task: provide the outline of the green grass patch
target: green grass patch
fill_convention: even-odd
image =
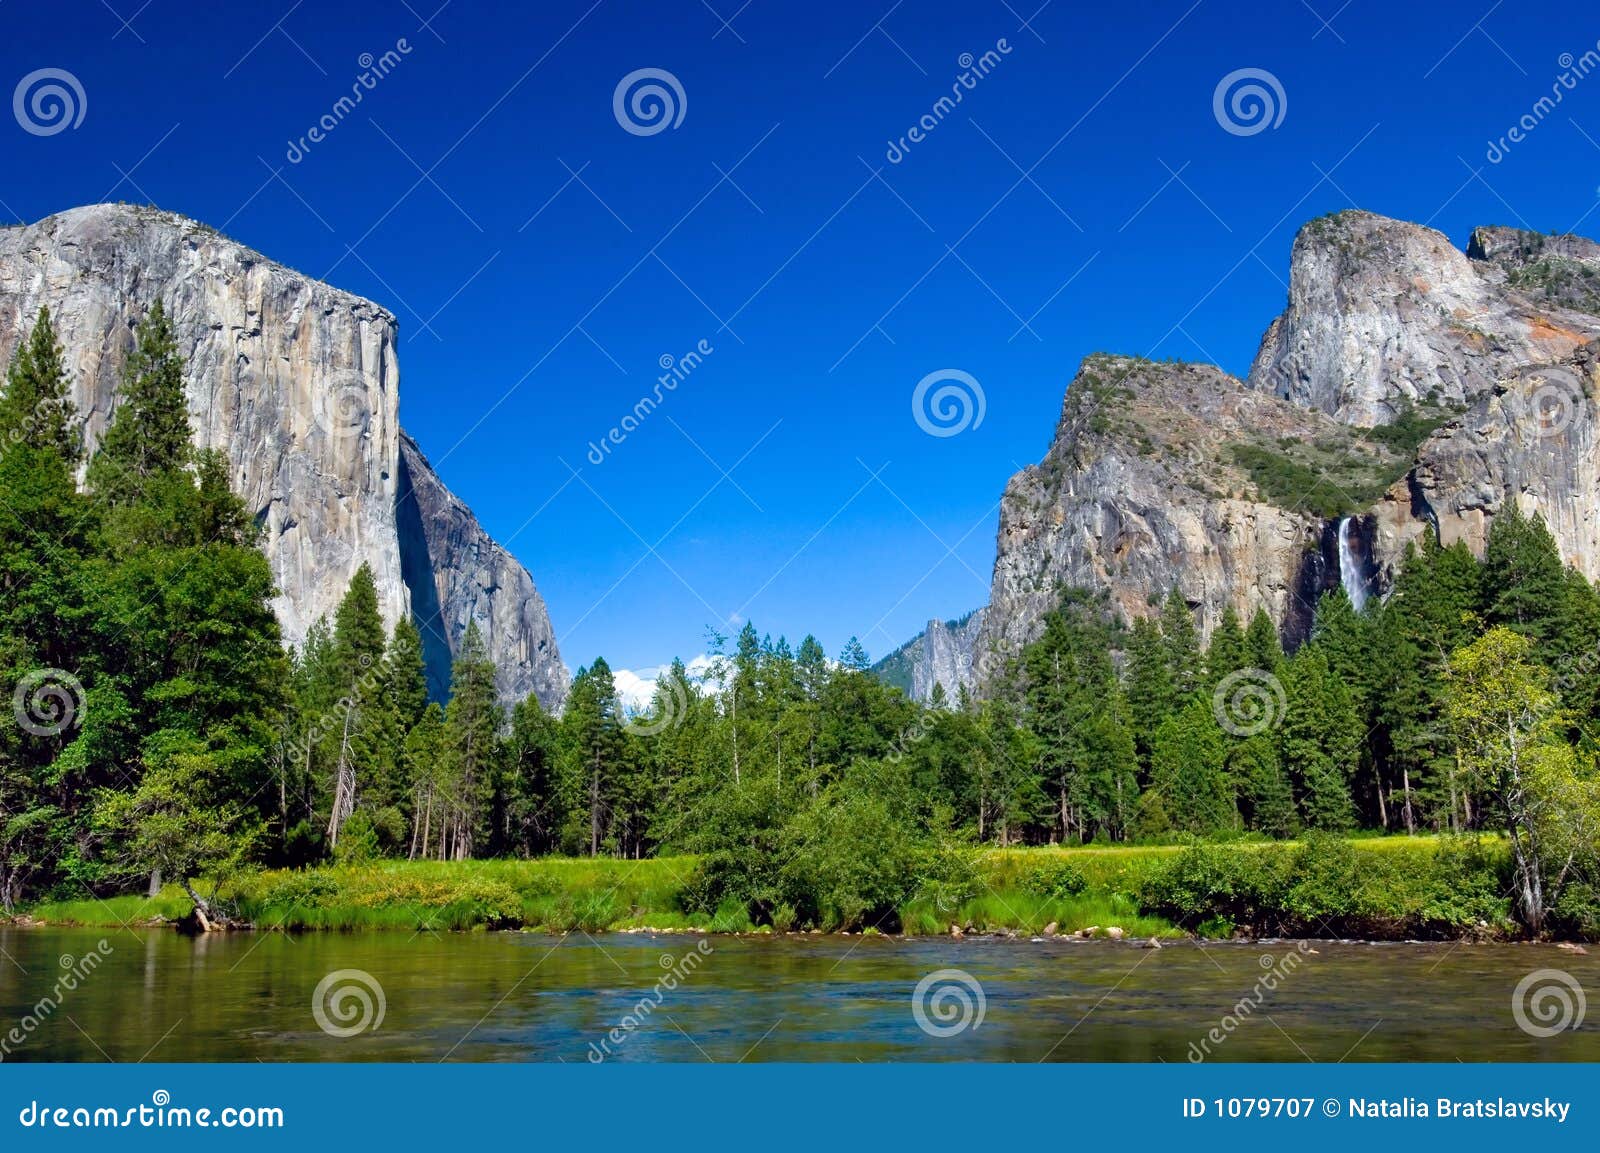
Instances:
[[[973,883],[907,901],[899,910],[902,932],[913,935],[947,934],[953,924],[968,932],[1038,934],[1053,923],[1060,934],[1118,926],[1128,938],[1254,934],[1376,937],[1446,937],[1513,934],[1504,892],[1508,853],[1502,839],[1421,836],[1172,845],[990,849],[978,855]],[[774,910],[771,926],[757,926],[738,902],[725,902],[710,913],[690,910],[683,899],[697,863],[691,856],[650,860],[546,859],[529,861],[391,862],[249,874],[224,891],[224,905],[259,929],[342,931],[459,931],[480,928],[520,928],[557,933],[641,929],[735,933],[790,929],[794,910]],[[28,912],[34,920],[52,924],[111,927],[176,921],[189,912],[189,900],[178,887],[169,885],[155,900],[134,896],[42,903]]]

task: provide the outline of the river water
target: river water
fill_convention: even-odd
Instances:
[[[1113,942],[604,934],[561,937],[517,933],[220,934],[191,940],[168,930],[77,930],[0,928],[0,1056],[9,1061],[385,1060],[390,1061],[1161,1061],[1600,1060],[1600,1021],[1578,1018],[1589,993],[1600,992],[1600,958],[1531,945],[1276,943],[1176,944],[1157,950]],[[1544,1037],[1522,1027],[1513,1006],[1519,983],[1541,969],[1522,996],[1521,1020]]]

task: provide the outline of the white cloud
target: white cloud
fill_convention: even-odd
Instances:
[[[653,697],[657,680],[671,669],[670,664],[638,669],[618,669],[613,671],[613,680],[624,711],[634,713],[648,710]],[[699,682],[708,672],[712,664],[712,657],[702,653],[686,663],[686,671],[691,682]]]

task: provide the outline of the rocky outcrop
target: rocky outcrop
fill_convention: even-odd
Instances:
[[[1504,229],[1479,229],[1468,254],[1454,248],[1444,235],[1428,228],[1352,210],[1316,220],[1302,228],[1293,245],[1288,306],[1267,331],[1248,377],[1251,386],[1357,425],[1372,426],[1393,421],[1406,403],[1465,408],[1520,366],[1560,360],[1600,334],[1600,319],[1582,309],[1582,293],[1550,286],[1559,278],[1597,285],[1575,269],[1594,270],[1592,244],[1572,238],[1570,243]]]
[[[1587,345],[1562,364],[1518,368],[1498,383],[1467,413],[1439,429],[1419,448],[1414,469],[1377,505],[1375,553],[1382,569],[1391,574],[1400,566],[1406,544],[1433,530],[1444,545],[1462,541],[1481,556],[1493,518],[1510,502],[1543,518],[1566,562],[1592,580],[1600,579],[1600,435],[1595,398],[1600,392],[1600,343]]]
[[[97,444],[110,419],[135,326],[158,298],[164,301],[188,365],[188,398],[196,445],[222,450],[230,464],[233,485],[263,526],[263,545],[279,591],[274,603],[288,641],[296,644],[316,618],[333,611],[359,565],[372,565],[386,621],[395,622],[414,602],[402,558],[401,447],[396,320],[380,306],[285,268],[191,219],[139,206],[101,205],[64,212],[34,224],[0,229],[0,359],[8,358],[41,305],[49,305],[73,375],[74,398],[89,448]],[[487,538],[469,513],[434,524],[424,514],[411,534],[426,543],[443,612],[478,614],[505,688],[533,687],[547,703],[559,702],[566,681],[543,608],[526,574]],[[447,494],[417,453],[410,488]],[[473,599],[460,590],[492,572],[495,591]],[[493,564],[476,568],[479,558],[498,554]]]
[[[431,691],[442,698],[449,685],[451,656],[457,651],[470,623],[476,621],[482,635],[489,640],[496,667],[496,684],[502,699],[517,700],[534,693],[547,708],[558,708],[566,696],[567,678],[543,599],[523,566],[484,532],[471,510],[442,485],[413,439],[402,432],[400,445],[398,523],[401,566],[411,595],[411,608],[424,640],[424,651]]]
[[[1592,579],[1600,578],[1600,452],[1595,399],[1600,393],[1600,246],[1581,238],[1481,227],[1464,254],[1431,229],[1350,211],[1307,224],[1294,243],[1288,307],[1264,337],[1247,384],[1209,366],[1161,364],[1121,357],[1090,357],[1070,386],[1054,441],[1042,462],[1014,476],[1003,499],[990,607],[978,640],[977,667],[996,666],[1033,638],[1064,585],[1104,589],[1124,620],[1149,614],[1172,586],[1178,588],[1207,634],[1230,605],[1243,616],[1265,607],[1291,646],[1305,636],[1317,600],[1327,590],[1356,581],[1360,595],[1384,595],[1410,543],[1429,532],[1482,552],[1491,519],[1511,501],[1546,520],[1566,560]]]
[[[932,699],[935,685],[941,685],[948,700],[954,702],[963,688],[975,692],[986,676],[983,667],[973,667],[987,610],[980,609],[962,618],[949,621],[931,620],[923,632],[875,666],[873,671],[881,679],[902,689],[913,699],[925,703]]]
[[[1033,635],[1065,585],[1104,589],[1125,621],[1157,612],[1160,601],[1175,586],[1194,609],[1207,636],[1230,605],[1245,618],[1262,606],[1278,621],[1298,622],[1306,613],[1299,601],[1337,582],[1337,560],[1327,564],[1326,518],[1293,500],[1268,500],[1240,459],[1244,447],[1273,451],[1282,440],[1343,446],[1351,432],[1327,416],[1257,392],[1215,367],[1096,355],[1085,362],[1069,387],[1058,432],[1044,460],[1013,477],[1003,498],[991,600],[978,643],[980,655],[1013,656]]]

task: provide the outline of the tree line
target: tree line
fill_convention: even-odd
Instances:
[[[15,724],[0,727],[0,896],[9,910],[27,895],[117,891],[139,881],[184,883],[204,917],[209,906],[193,882],[246,866],[511,856],[697,854],[693,899],[712,909],[734,899],[768,920],[857,923],[918,884],[956,878],[971,846],[1297,835],[1308,830],[1495,831],[1511,838],[1524,918],[1536,926],[1560,901],[1596,901],[1595,719],[1600,709],[1600,595],[1562,560],[1544,523],[1509,505],[1493,520],[1484,557],[1427,539],[1409,551],[1390,595],[1359,613],[1338,589],[1318,604],[1309,640],[1290,655],[1264,611],[1244,622],[1230,609],[1203,645],[1192,609],[1175,589],[1144,618],[1123,621],[1103,594],[1065,587],[1034,640],[1012,659],[983,666],[984,694],[936,688],[925,706],[878,680],[859,641],[831,659],[816,640],[712,635],[710,669],[696,677],[678,660],[660,675],[648,710],[626,710],[603,658],[578,671],[560,716],[531,697],[505,708],[476,624],[459,644],[446,701],[429,700],[418,625],[405,619],[386,631],[371,570],[359,569],[335,613],[286,652],[270,607],[273,585],[254,521],[230,490],[227,460],[192,448],[177,341],[159,303],[139,325],[115,410],[94,458],[84,461],[60,349],[44,310],[11,362],[0,402],[0,669],[15,688]]]

